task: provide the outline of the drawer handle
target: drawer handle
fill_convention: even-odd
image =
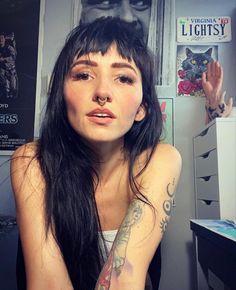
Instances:
[[[206,153],[201,156],[201,157],[205,159],[208,158],[208,157],[210,153],[210,151]]]
[[[212,202],[212,200],[203,200],[203,201],[206,205],[210,205]]]
[[[199,136],[205,136],[207,133],[209,128],[207,128],[202,132],[201,133]]]
[[[205,181],[209,181],[212,176],[205,176],[200,178],[203,179]]]

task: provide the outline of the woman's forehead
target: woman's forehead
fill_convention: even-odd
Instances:
[[[76,61],[81,58],[85,59],[89,59],[99,57],[104,57],[109,56],[114,57],[118,59],[124,60],[130,63],[132,63],[136,66],[134,61],[132,57],[122,55],[118,48],[116,43],[112,43],[105,52],[102,52],[101,50],[93,52],[94,51],[82,54],[80,53],[82,52],[78,52],[74,59],[74,61]]]

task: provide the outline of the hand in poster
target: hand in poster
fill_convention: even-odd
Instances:
[[[217,61],[213,61],[207,65],[207,71],[202,74],[202,86],[205,93],[206,99],[207,123],[217,117],[228,117],[232,111],[233,103],[233,98],[230,98],[226,103],[225,98],[226,91],[222,93],[223,73],[223,69],[221,64]]]

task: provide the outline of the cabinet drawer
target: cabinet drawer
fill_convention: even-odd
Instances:
[[[196,189],[197,198],[200,199],[214,200],[217,201],[219,200],[219,193],[218,176],[216,175],[212,175],[214,176],[210,176],[202,178],[197,178],[195,179]]]
[[[204,219],[220,219],[220,211],[219,202],[217,201],[211,201],[201,200],[197,200],[197,218]]]
[[[215,124],[206,129],[200,134],[194,138],[194,157],[199,156],[216,148],[216,129]]]
[[[202,156],[196,157],[195,161],[196,177],[202,177],[216,175],[218,171],[217,160],[217,150],[215,149]]]

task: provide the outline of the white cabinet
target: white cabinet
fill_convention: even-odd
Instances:
[[[196,201],[196,208],[197,218],[202,219],[208,218],[211,219],[229,219],[236,220],[236,119],[234,118],[217,118],[204,127],[202,131],[193,138],[194,152],[194,174]]]

